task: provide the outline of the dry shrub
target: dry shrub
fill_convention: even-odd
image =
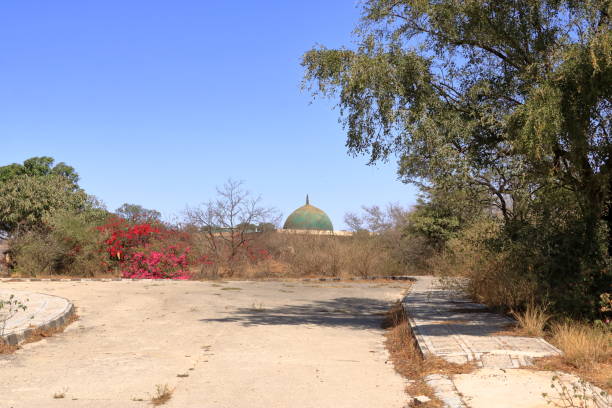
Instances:
[[[11,354],[18,350],[19,348],[18,346],[14,345],[10,345],[0,340],[0,355],[5,354]]]
[[[174,389],[169,387],[167,384],[157,384],[156,387],[156,393],[150,400],[152,405],[157,406],[163,405],[169,401],[173,395]]]
[[[612,360],[612,333],[603,329],[582,323],[571,322],[570,321],[554,324],[551,329],[551,342],[564,351],[564,360],[575,367],[589,367],[596,363],[600,363]]]
[[[608,394],[612,393],[612,333],[608,330],[587,324],[568,320],[564,322],[552,324],[548,340],[563,351],[563,355],[536,359],[535,364],[536,368],[543,370],[568,372],[576,375],[605,390]]]
[[[551,317],[543,306],[537,305],[530,303],[527,307],[525,311],[521,313],[512,311],[511,315],[518,321],[519,329],[521,335],[541,337],[545,335],[545,328]]]
[[[493,308],[506,311],[520,309],[534,299],[537,286],[535,281],[512,266],[516,264],[511,258],[510,252],[501,250],[494,251],[488,246],[490,241],[499,234],[500,224],[494,220],[484,219],[463,230],[459,236],[449,240],[446,249],[428,261],[431,271],[438,276],[464,278],[465,284],[463,288],[471,298],[478,302],[483,303]]]
[[[236,260],[232,266],[231,277],[251,278],[314,277],[320,276],[329,277],[367,277],[399,274],[403,272],[399,265],[389,253],[390,250],[379,236],[360,233],[350,236],[338,236],[267,232],[254,234],[250,238],[249,245],[256,253],[265,252],[267,256],[254,258],[246,256]],[[197,268],[192,271],[197,278],[210,278],[230,276],[230,272],[225,266],[214,263]],[[200,257],[205,254],[203,250],[195,248]],[[198,242],[197,237],[193,242]]]
[[[458,374],[472,372],[476,367],[471,364],[458,365],[448,362],[438,357],[429,356],[424,358],[414,337],[402,304],[398,302],[392,306],[384,320],[382,326],[386,331],[385,335],[386,339],[385,344],[396,371],[411,382],[406,389],[407,394],[414,396],[425,395],[432,400],[419,406],[437,408],[444,406],[440,400],[435,396],[434,392],[425,380],[426,376],[432,374]]]
[[[98,212],[92,212],[74,213],[66,211],[58,211],[47,217],[45,228],[22,230],[15,232],[9,241],[10,252],[12,257],[12,264],[14,274],[21,276],[61,275],[82,276],[97,276],[103,268],[102,264],[107,258],[107,254],[100,250],[101,234],[94,228],[104,220]]]

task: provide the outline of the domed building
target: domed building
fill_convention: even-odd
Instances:
[[[310,205],[308,196],[306,196],[306,204],[292,212],[284,223],[283,230],[298,230],[321,231],[328,231],[333,233],[333,225],[328,215],[320,209],[314,206]]]

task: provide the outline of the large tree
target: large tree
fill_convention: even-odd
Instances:
[[[216,198],[193,208],[187,208],[185,212],[186,223],[199,229],[205,242],[206,250],[218,267],[221,266],[226,269],[225,273],[229,276],[233,275],[237,261],[241,261],[247,251],[251,242],[257,236],[256,232],[266,232],[279,223],[280,215],[275,208],[265,207],[261,204],[261,197],[253,195],[244,188],[243,182],[228,179],[223,186],[216,189],[217,194]]]
[[[37,177],[23,175],[15,177],[9,182],[0,184],[0,231],[11,233],[20,227],[27,228],[44,226],[45,219],[58,210],[78,211],[88,207],[88,196],[81,190],[74,191],[72,183],[61,176],[51,175]]]
[[[612,38],[610,31],[611,0],[435,0],[369,0],[364,2],[362,22],[356,31],[359,41],[357,49],[336,49],[316,48],[306,53],[303,59],[307,80],[316,94],[339,95],[339,104],[348,132],[347,145],[351,153],[367,153],[373,163],[395,153],[399,158],[399,173],[407,181],[440,185],[447,183],[488,191],[492,200],[507,220],[520,215],[523,200],[545,185],[552,183],[575,192],[585,216],[593,222],[608,213],[606,207],[610,200],[610,122],[612,83]]]
[[[42,176],[54,175],[61,176],[72,184],[74,189],[78,189],[78,183],[79,177],[74,168],[62,162],[58,163],[54,165],[55,160],[51,157],[43,156],[41,157],[33,157],[24,161],[23,164],[14,163],[9,165],[0,167],[0,183],[4,183],[10,181],[15,177],[24,175],[37,177]]]
[[[328,49],[320,46],[304,54],[305,83],[316,96],[337,97],[347,136],[349,153],[369,155],[371,163],[397,157],[399,175],[404,181],[416,183],[428,191],[457,192],[475,198],[486,208],[495,207],[502,217],[504,238],[511,242],[499,246],[516,252],[514,269],[523,268],[526,274],[538,272],[542,293],[575,294],[566,304],[582,303],[580,312],[592,308],[595,295],[611,285],[608,242],[612,242],[611,205],[612,36],[611,29],[612,0],[365,0],[361,23],[356,30],[357,46],[350,48]]]
[[[54,159],[50,157],[33,157],[20,164],[13,164],[0,167],[0,233],[11,233],[20,227],[29,228],[42,226],[49,215],[58,210],[76,211],[87,208],[94,208],[98,207],[77,184],[79,178],[74,168],[63,163],[54,164]]]
[[[157,210],[145,208],[141,206],[142,205],[125,203],[114,212],[118,215],[132,223],[161,223],[161,213]]]

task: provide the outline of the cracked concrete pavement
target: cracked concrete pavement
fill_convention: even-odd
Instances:
[[[80,319],[68,327],[64,333],[36,343],[28,344],[14,354],[0,356],[0,408],[85,407],[146,407],[158,384],[167,384],[176,390],[166,407],[254,408],[259,407],[403,407],[408,397],[404,392],[405,380],[396,374],[385,350],[380,322],[391,302],[400,298],[408,284],[395,282],[378,283],[240,282],[119,281],[115,282],[25,282],[3,283],[0,288],[45,293],[70,299],[76,306]],[[52,398],[54,394],[64,392],[63,399]]]

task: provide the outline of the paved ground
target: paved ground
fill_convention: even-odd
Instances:
[[[424,354],[432,354],[452,362],[461,363],[472,361],[481,367],[472,373],[452,376],[430,375],[428,382],[436,391],[439,398],[452,408],[542,408],[551,406],[548,402],[555,402],[560,407],[571,406],[562,402],[551,387],[553,376],[559,376],[564,385],[571,390],[573,384],[578,384],[579,379],[566,374],[532,370],[528,368],[533,358],[558,354],[559,350],[540,338],[501,336],[495,334],[506,329],[511,320],[504,316],[487,311],[483,305],[472,303],[458,292],[441,287],[435,278],[426,276],[418,277],[404,303],[420,347]],[[612,406],[610,398],[597,398],[597,403],[589,403],[584,406],[602,408]],[[551,397],[543,398],[542,393],[548,393]]]
[[[14,355],[0,356],[0,408],[81,407],[145,407],[157,384],[166,384],[177,389],[167,407],[196,408],[321,407],[401,407],[405,404],[404,381],[388,362],[379,321],[392,300],[398,299],[404,289],[400,283],[376,284],[345,283],[237,282],[218,284],[207,282],[45,282],[1,283],[0,288],[46,293],[71,299],[81,317],[62,334],[40,342],[26,345]],[[53,394],[63,392],[64,399],[54,399]]]
[[[5,343],[16,344],[24,340],[29,334],[32,328],[48,328],[58,326],[64,323],[64,319],[72,312],[73,306],[71,302],[64,298],[39,293],[25,292],[3,289],[0,286],[0,298],[6,301],[10,301],[13,295],[13,301],[20,302],[12,305],[6,304],[0,311],[0,337]],[[18,305],[27,305],[26,309],[19,308]]]
[[[473,360],[480,366],[495,368],[517,368],[530,365],[533,358],[560,354],[559,350],[540,338],[494,335],[508,329],[513,320],[499,314],[488,311],[485,306],[471,302],[456,291],[441,288],[436,279],[430,276],[418,277],[404,303],[410,317],[410,322],[424,354],[432,354],[456,363],[465,363]]]

